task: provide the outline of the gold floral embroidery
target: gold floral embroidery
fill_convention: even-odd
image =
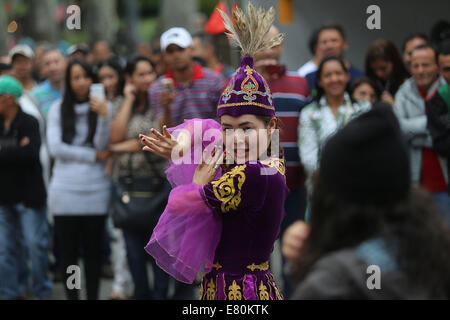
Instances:
[[[228,291],[229,289],[228,298],[230,300],[242,300],[242,295],[240,286],[236,283],[236,280],[233,280],[233,282],[231,286],[229,286]]]
[[[265,271],[269,269],[269,261],[267,261],[258,265],[254,265],[256,264],[254,263],[251,264],[246,267],[252,271],[256,270]]]
[[[260,282],[259,291],[259,296],[260,300],[270,300],[269,294],[267,290],[267,288],[263,283],[263,281]]]
[[[284,176],[285,174],[285,166],[284,159],[274,158],[270,158],[268,159],[259,161],[263,164],[273,168],[276,168],[278,172]]]
[[[220,265],[221,264],[217,262],[213,264],[212,267],[213,267],[217,270],[223,267]]]
[[[236,210],[241,201],[241,189],[246,177],[244,171],[247,165],[240,165],[242,166],[237,166],[229,172],[226,173],[218,180],[211,182],[213,189],[215,197],[221,202],[221,211],[225,213],[231,210]],[[237,179],[238,177],[237,188],[235,185],[234,179],[237,175]]]
[[[208,287],[206,291],[207,300],[215,300],[216,293],[216,289],[215,284],[214,284],[212,279],[211,278],[209,284],[208,282]]]

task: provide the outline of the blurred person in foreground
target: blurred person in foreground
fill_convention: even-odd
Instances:
[[[424,190],[412,189],[410,176],[408,151],[398,121],[389,105],[381,105],[355,119],[330,139],[324,148],[320,169],[315,178],[311,207],[310,226],[296,224],[283,240],[283,251],[295,263],[294,275],[299,282],[292,299],[448,299],[450,295],[450,231],[438,213],[431,197]]]
[[[0,223],[0,286],[0,299],[20,299],[23,292],[19,292],[28,288],[22,288],[27,275],[27,259],[30,258],[32,266],[33,293],[37,299],[50,299],[52,292],[52,287],[48,277],[49,227],[46,214],[46,192],[39,155],[41,143],[41,138],[38,121],[33,117],[23,112],[20,105],[19,99],[23,91],[21,84],[13,77],[5,75],[0,77]]]

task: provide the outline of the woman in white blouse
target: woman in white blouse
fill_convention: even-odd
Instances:
[[[350,120],[365,111],[370,110],[370,103],[366,102],[353,100],[348,93],[348,87],[350,79],[350,75],[344,62],[339,57],[328,57],[323,59],[319,66],[316,81],[317,94],[313,102],[303,108],[301,112],[298,129],[299,133],[299,148],[300,158],[308,178],[308,189],[311,190],[310,185],[311,176],[318,167],[321,149],[329,137],[339,130]]]

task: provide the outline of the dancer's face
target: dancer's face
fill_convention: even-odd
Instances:
[[[254,115],[246,114],[238,117],[234,117],[227,115],[222,116],[220,120],[222,127],[223,140],[225,145],[225,151],[227,152],[227,156],[232,156],[235,163],[241,163],[249,161],[255,161],[261,157],[268,148],[273,133],[272,131],[276,126],[276,117],[268,118],[268,123],[263,119]]]

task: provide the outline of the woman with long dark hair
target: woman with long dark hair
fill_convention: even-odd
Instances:
[[[71,274],[67,272],[69,266],[78,265],[79,254],[82,248],[86,276],[87,298],[95,301],[98,297],[101,261],[101,239],[108,207],[110,191],[110,185],[105,169],[105,162],[110,153],[107,149],[109,142],[110,118],[110,107],[106,100],[102,101],[90,96],[90,86],[95,80],[90,66],[82,60],[74,59],[68,63],[65,79],[65,92],[62,100],[55,102],[52,106],[49,113],[47,131],[48,145],[51,156],[55,159],[48,195],[49,211],[54,215],[55,229],[59,243],[61,255],[61,271],[65,278],[64,283]],[[78,290],[71,290],[66,287],[66,292],[68,299],[78,299]]]
[[[409,75],[404,65],[400,54],[394,44],[388,40],[380,39],[371,44],[366,55],[365,62],[365,72],[367,77],[368,77],[377,85],[378,89],[381,93],[381,101],[389,104],[393,106],[395,102],[394,97],[399,88],[408,77],[409,79]]]
[[[130,168],[133,175],[151,178],[158,174],[163,176],[166,162],[162,157],[143,152],[139,136],[140,132],[147,132],[152,127],[158,126],[155,121],[154,112],[150,107],[148,92],[150,86],[156,78],[156,73],[149,59],[142,56],[136,56],[129,60],[125,68],[125,76],[124,97],[121,105],[116,105],[113,111],[113,119],[111,127],[111,144],[110,149],[114,154],[114,165],[112,171],[113,182],[116,184],[130,173]],[[158,267],[153,259],[142,250],[148,239],[148,226],[142,226],[141,230],[126,228],[122,229],[126,250],[128,263],[134,286],[134,293],[133,298],[138,300],[149,299],[155,299],[159,300],[167,298],[169,283],[169,277]],[[152,264],[154,285],[151,289],[147,271],[148,262]]]
[[[312,197],[309,231],[301,230],[299,235],[306,238],[295,258],[296,277],[299,283],[293,299],[425,299],[450,297],[450,231],[440,216],[435,213],[436,209],[432,199],[425,191],[411,189],[408,151],[402,137],[398,121],[388,105],[381,105],[355,119],[328,141],[324,148],[319,171],[315,179]]]
[[[313,173],[318,167],[320,155],[320,151],[323,145],[330,136],[343,127],[350,120],[370,108],[370,103],[363,101],[354,101],[348,92],[350,76],[343,60],[338,57],[326,57],[320,64],[317,73],[316,82],[317,94],[313,102],[302,109],[300,117],[298,130],[300,159],[303,165],[309,181]]]

